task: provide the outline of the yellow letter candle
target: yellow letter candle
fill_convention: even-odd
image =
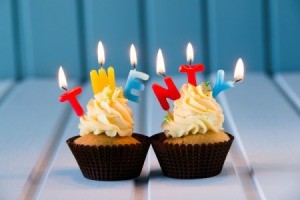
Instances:
[[[102,67],[105,61],[105,56],[104,49],[103,45],[101,41],[99,41],[98,46],[98,63],[100,64],[100,68],[98,71],[94,70],[91,71],[90,74],[91,83],[94,95],[102,91],[106,86],[110,86],[111,90],[114,90],[115,88],[115,76],[114,69],[111,65],[108,69],[106,74],[106,72],[104,68]]]

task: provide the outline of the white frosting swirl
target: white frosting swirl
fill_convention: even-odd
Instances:
[[[81,117],[79,127],[81,136],[86,134],[93,133],[96,135],[104,133],[108,136],[113,137],[117,135],[124,137],[125,136],[130,136],[132,135],[134,123],[132,117],[132,113],[131,109],[127,105],[128,100],[124,97],[122,88],[117,88],[117,87],[113,90],[110,89],[110,87],[105,87],[103,91],[95,95],[93,99],[90,100],[87,106],[87,114]]]
[[[202,133],[203,134],[210,130],[214,132],[219,132],[223,130],[222,123],[223,125],[224,118],[221,107],[212,96],[212,92],[206,89],[204,84],[196,86],[189,84],[184,84],[180,90],[181,95],[180,99],[174,101],[174,114],[170,113],[166,116],[165,121],[162,125],[163,130],[168,137],[172,136],[173,138],[177,137],[181,137],[185,135],[192,134]]]

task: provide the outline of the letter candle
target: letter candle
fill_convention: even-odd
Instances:
[[[204,71],[204,65],[202,64],[198,64],[192,65],[192,64],[194,57],[193,47],[192,47],[191,43],[188,43],[186,51],[187,59],[187,63],[188,61],[189,65],[182,65],[179,69],[180,72],[183,73],[187,73],[188,80],[188,84],[189,83],[195,86],[197,85],[196,76],[196,72],[200,72]]]
[[[214,88],[213,89],[213,96],[214,98],[218,96],[217,95],[223,91],[228,89],[234,87],[236,83],[243,80],[244,76],[244,66],[243,62],[241,58],[239,58],[236,65],[234,73],[234,81],[230,81],[224,82],[224,77],[225,73],[224,70],[218,70],[217,72],[217,76]]]
[[[84,112],[80,104],[76,98],[77,95],[81,94],[82,90],[82,88],[81,87],[77,87],[71,90],[68,90],[67,87],[67,83],[65,75],[62,66],[61,68],[60,66],[58,75],[59,85],[60,88],[66,91],[66,93],[62,94],[59,99],[60,102],[70,101],[69,102],[75,112],[78,116],[82,116],[84,113]]]
[[[156,66],[157,72],[158,75],[162,75],[164,78],[165,84],[167,85],[167,89],[164,88],[155,82],[152,86],[152,88],[161,106],[165,111],[169,111],[170,107],[166,99],[168,98],[173,100],[173,101],[180,98],[180,94],[173,81],[171,78],[165,75],[165,66],[161,49],[158,50]]]
[[[143,83],[141,82],[144,81],[145,81],[149,79],[149,75],[142,72],[137,71],[136,69],[137,61],[137,57],[135,48],[133,44],[132,44],[130,48],[130,57],[131,65],[133,66],[133,70],[130,70],[127,81],[125,86],[124,93],[124,94],[128,100],[135,102],[139,102],[140,98],[139,96],[132,94],[132,91],[133,89],[141,91],[145,88]]]
[[[103,67],[105,60],[105,56],[104,49],[103,45],[101,41],[99,41],[97,50],[98,56],[98,63],[100,64],[100,68],[98,71],[94,70],[91,71],[90,74],[91,83],[94,95],[102,91],[103,89],[104,88],[109,85],[112,90],[115,88],[115,77],[114,68],[111,66],[108,68],[107,73]]]

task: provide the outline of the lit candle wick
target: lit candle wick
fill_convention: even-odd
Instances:
[[[136,70],[137,60],[137,55],[136,50],[134,45],[132,44],[130,48],[130,59],[131,65],[132,65],[134,70]]]
[[[241,58],[239,58],[236,64],[236,66],[234,72],[234,79],[236,79],[232,82],[236,83],[243,80],[244,74],[244,64]]]
[[[66,91],[68,91],[68,89],[66,87],[62,86],[61,88]]]
[[[242,79],[235,79],[234,82],[235,83],[242,81]]]
[[[99,63],[101,68],[103,67],[105,60],[105,56],[104,47],[101,41],[99,41],[97,49],[98,60],[98,64]]]
[[[192,46],[191,43],[188,43],[186,50],[186,52],[187,60],[190,66],[192,65],[192,62],[194,58],[194,51]]]

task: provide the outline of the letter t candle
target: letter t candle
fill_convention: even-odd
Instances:
[[[68,90],[67,87],[67,83],[65,75],[63,70],[61,66],[59,69],[58,80],[59,78],[59,87],[67,92],[63,94],[62,94],[59,99],[60,102],[70,101],[69,102],[75,112],[78,116],[83,116],[84,112],[80,104],[76,98],[77,95],[81,94],[82,90],[82,88],[81,87],[77,87],[71,90]]]
[[[165,66],[161,49],[159,49],[157,56],[157,60],[156,65],[157,73],[158,75],[162,75],[164,78],[164,80],[168,88],[166,89],[159,85],[160,84],[154,83],[152,86],[152,88],[161,106],[165,111],[169,111],[170,107],[166,99],[168,98],[173,100],[173,101],[180,98],[180,94],[173,81],[171,78],[165,75]]]
[[[192,47],[191,43],[188,43],[186,51],[187,57],[187,63],[188,61],[189,65],[182,65],[179,69],[180,72],[183,73],[187,73],[188,80],[188,84],[189,83],[195,86],[197,85],[196,76],[196,72],[200,72],[204,71],[204,65],[202,64],[198,64],[192,65],[192,64],[194,57],[193,47]]]

